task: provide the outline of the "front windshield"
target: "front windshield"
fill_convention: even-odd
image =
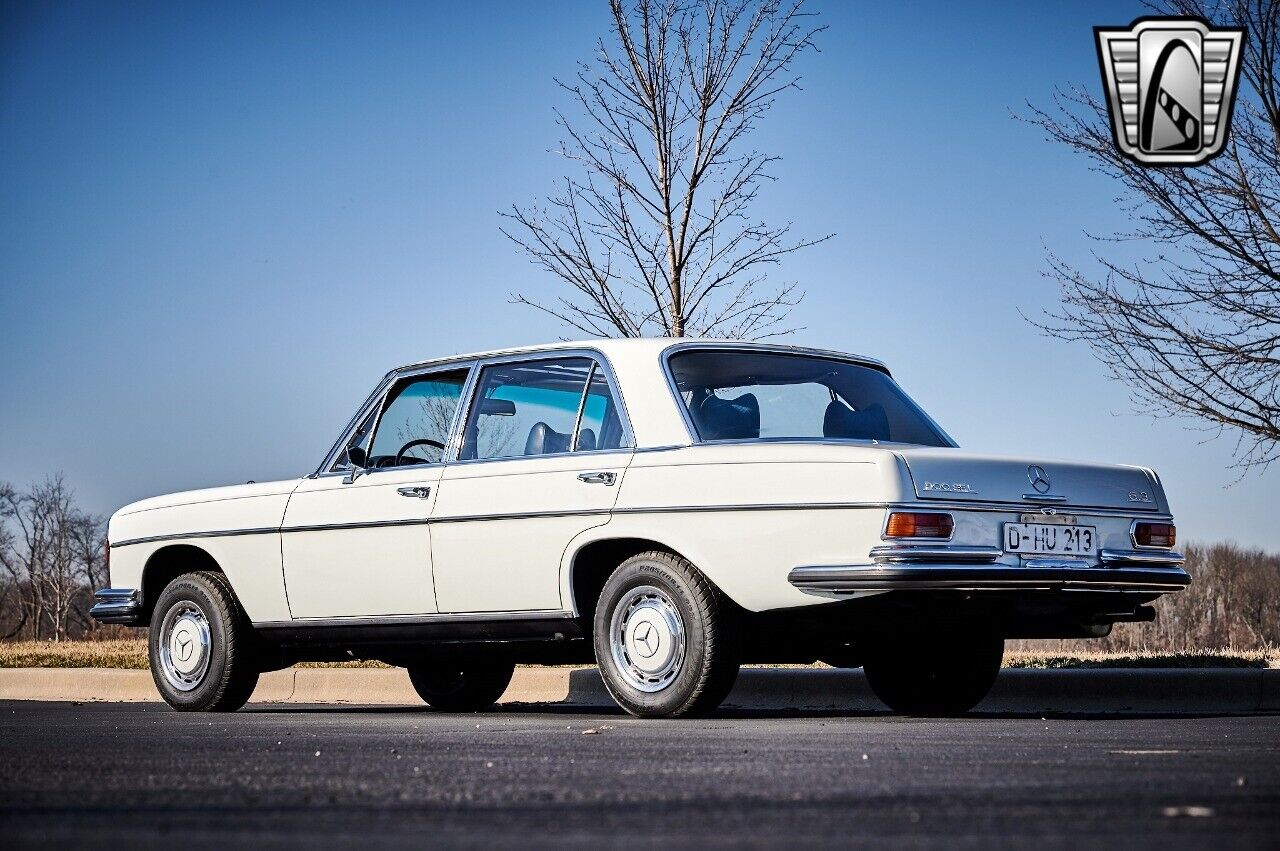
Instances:
[[[944,447],[954,445],[884,372],[869,366],[824,357],[743,350],[694,350],[677,352],[667,360],[673,379],[701,441],[745,440],[838,439],[900,443]]]

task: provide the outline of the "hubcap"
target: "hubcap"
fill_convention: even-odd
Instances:
[[[666,592],[652,586],[642,586],[630,590],[616,606],[611,619],[610,638],[611,653],[615,666],[629,685],[643,692],[657,692],[668,686],[680,672],[685,654],[685,630],[678,610]]]
[[[162,625],[159,646],[160,666],[162,674],[170,685],[180,691],[190,691],[200,684],[208,670],[210,659],[210,633],[208,620],[202,611],[192,603],[183,601],[169,610]]]

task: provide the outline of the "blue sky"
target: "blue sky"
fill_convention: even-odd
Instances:
[[[558,285],[526,262],[499,233],[498,210],[543,196],[563,170],[552,108],[568,106],[552,79],[570,74],[608,24],[604,1],[556,3],[364,4],[10,3],[0,16],[0,437],[0,479],[25,483],[62,469],[88,508],[106,512],[136,498],[170,490],[305,473],[315,466],[354,407],[389,367],[435,355],[560,338],[567,329],[506,297],[513,289],[555,295]],[[1043,103],[1059,83],[1099,86],[1091,26],[1126,23],[1144,12],[1140,3],[890,4],[814,3],[829,29],[801,66],[805,88],[783,98],[755,143],[784,157],[757,210],[813,236],[834,231],[838,237],[793,258],[774,274],[807,289],[794,342],[864,352],[887,360],[909,392],[967,448],[1147,464],[1161,471],[1185,536],[1280,548],[1280,526],[1270,517],[1280,473],[1234,481],[1230,437],[1210,442],[1181,423],[1141,417],[1085,350],[1044,338],[1019,316],[1053,305],[1057,288],[1041,276],[1045,246],[1081,262],[1092,248],[1084,233],[1123,229],[1114,186],[1010,114],[1028,99]],[[1019,405],[1009,401],[1014,384],[1032,389]]]

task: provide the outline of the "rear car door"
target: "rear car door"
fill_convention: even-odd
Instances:
[[[604,362],[591,354],[546,356],[489,363],[479,373],[461,440],[458,461],[448,464],[439,485],[432,523],[433,566],[439,611],[448,613],[562,611],[559,576],[562,557],[570,541],[581,532],[607,522],[632,453],[630,431]]]

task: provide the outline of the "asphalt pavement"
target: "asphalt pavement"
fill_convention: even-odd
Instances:
[[[723,713],[703,721],[646,721],[615,713],[517,705],[478,715],[440,715],[423,708],[257,705],[230,715],[178,714],[159,704],[51,703],[0,702],[0,846],[222,848],[458,845],[471,847],[742,846],[861,844],[920,847],[1181,847],[1280,848],[1280,716],[977,716],[952,720],[901,718],[879,713]]]

